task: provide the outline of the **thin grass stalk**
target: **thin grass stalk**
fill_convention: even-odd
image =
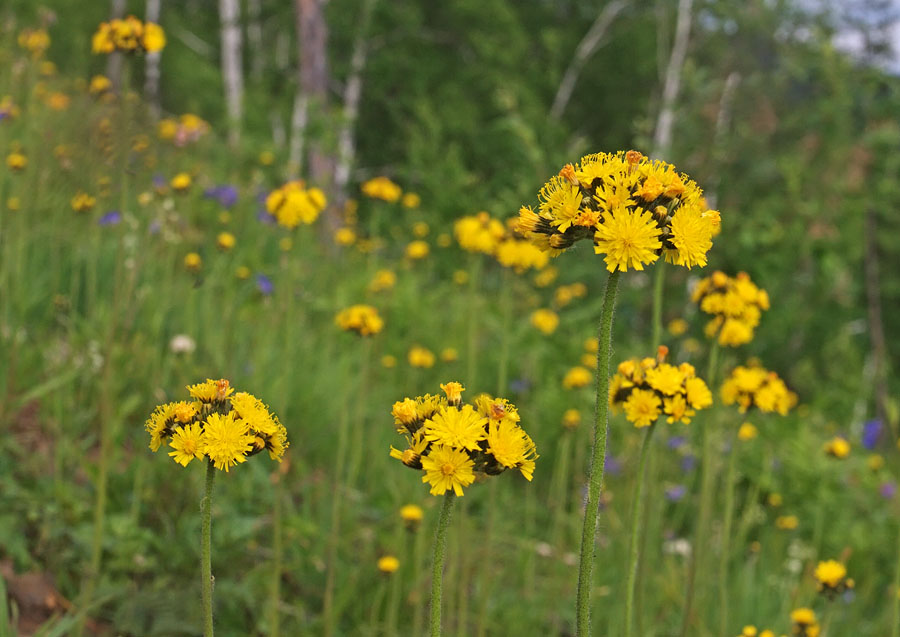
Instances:
[[[420,581],[420,573],[424,576],[425,569],[423,568],[425,547],[424,539],[425,535],[420,527],[414,531],[415,535],[413,546],[413,571],[415,574],[414,584],[416,585],[414,590],[422,590],[424,587],[417,586]],[[424,613],[424,600],[420,599],[416,599],[413,605],[412,634],[418,636],[423,635]]]
[[[638,567],[640,560],[640,529],[642,528],[644,487],[646,479],[646,467],[653,434],[655,430],[655,425],[650,425],[645,432],[641,448],[638,469],[637,481],[632,504],[629,561],[626,584],[625,621],[625,637],[629,637],[633,634],[634,618],[634,604]]]
[[[432,570],[430,627],[430,637],[440,637],[441,632],[442,589],[443,569],[445,557],[446,536],[456,495],[451,491],[445,494],[442,505],[434,542]]]
[[[465,381],[465,386],[474,388],[476,384],[477,362],[478,329],[477,303],[478,299],[477,295],[481,269],[481,255],[471,253],[470,257],[468,290],[467,299],[468,318],[467,327],[467,375]]]
[[[894,577],[894,583],[892,608],[891,631],[891,637],[900,637],[900,523],[898,526],[897,560]]]
[[[341,506],[343,499],[341,484],[344,478],[349,434],[349,407],[345,402],[342,407],[338,431],[337,451],[331,499],[330,526],[327,538],[326,561],[326,581],[323,596],[324,636],[329,637],[334,633],[336,621],[334,601],[334,595],[337,552],[340,530]]]
[[[283,492],[282,477],[280,473],[275,473],[275,482],[273,486],[274,495],[272,525],[273,559],[273,566],[271,576],[271,599],[269,629],[269,637],[280,637],[280,601],[281,581],[283,566],[283,545],[282,526]]]
[[[713,441],[709,422],[702,422],[703,418],[695,421],[700,429],[701,443],[700,471],[701,475],[701,488],[699,509],[694,541],[688,562],[686,589],[681,633],[681,637],[688,637],[693,619],[692,612],[696,589],[696,575],[698,568],[699,547],[706,546],[706,542],[711,511],[713,491],[712,453]],[[715,387],[715,378],[718,367],[719,345],[714,341],[711,347],[708,362],[706,381],[710,387]],[[707,420],[711,415],[706,415]]]
[[[598,350],[596,412],[591,466],[589,471],[588,494],[584,516],[582,533],[576,605],[576,637],[590,637],[591,596],[593,581],[593,568],[597,519],[606,455],[608,427],[609,391],[609,372],[611,349],[612,329],[619,272],[611,272],[608,277],[598,330]]]
[[[213,585],[213,579],[211,571],[211,506],[215,473],[214,463],[210,460],[207,465],[204,496],[201,502],[201,589],[203,613],[203,625],[204,637],[213,637],[213,607],[212,603]]]
[[[735,429],[732,438],[726,477],[725,492],[725,505],[719,571],[719,584],[720,634],[725,635],[728,627],[729,614],[728,579],[728,569],[730,554],[730,545],[734,514],[737,447],[737,429]]]

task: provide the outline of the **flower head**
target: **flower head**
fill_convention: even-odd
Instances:
[[[473,470],[474,462],[465,451],[441,445],[433,447],[427,456],[422,458],[422,464],[425,474],[422,478],[422,483],[427,483],[431,486],[430,493],[434,495],[442,495],[451,489],[458,497],[464,495],[463,488],[472,484],[476,478]]]
[[[713,317],[704,330],[709,338],[716,338],[720,345],[735,347],[751,342],[763,311],[769,310],[769,298],[767,293],[752,282],[748,274],[741,272],[734,277],[730,277],[717,270],[710,276],[699,281],[692,293],[692,299],[704,313],[709,314]]]
[[[847,579],[847,571],[845,566],[841,563],[834,560],[827,560],[818,562],[814,574],[817,584],[818,590],[830,598],[842,593],[852,582]]]
[[[266,197],[265,204],[268,214],[272,216],[279,225],[292,230],[301,224],[310,225],[316,221],[321,213],[327,205],[327,201],[323,191],[317,188],[306,188],[305,181],[289,181],[279,188],[273,191]]]
[[[377,309],[370,305],[358,304],[349,307],[336,314],[335,321],[342,330],[355,332],[361,336],[371,336],[380,332],[383,328],[384,324],[383,320],[378,313]]]
[[[789,390],[784,382],[775,372],[771,372],[756,364],[746,366],[739,366],[734,369],[724,382],[720,390],[721,398],[726,405],[737,404],[741,413],[747,412],[751,407],[755,407],[764,413],[776,412],[784,416],[797,403],[797,396]]]

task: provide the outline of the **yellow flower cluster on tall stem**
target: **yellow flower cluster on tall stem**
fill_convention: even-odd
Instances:
[[[361,186],[361,190],[365,196],[375,199],[379,199],[391,203],[396,202],[401,199],[402,194],[402,188],[386,176],[379,176],[366,181]]]
[[[313,224],[327,205],[327,200],[323,190],[314,187],[308,188],[303,180],[294,180],[286,183],[279,188],[269,193],[265,201],[266,210],[275,220],[282,227],[293,229],[302,224],[307,225]]]
[[[712,275],[701,280],[692,292],[692,300],[705,313],[713,315],[713,319],[707,324],[705,330],[707,337],[717,339],[719,345],[735,347],[749,343],[753,338],[755,329],[759,323],[762,312],[768,310],[770,306],[768,294],[753,283],[747,273],[741,272],[734,277],[730,277],[720,271],[715,271]]]
[[[247,392],[236,392],[227,379],[208,379],[204,382],[188,386],[189,400],[166,403],[157,407],[146,422],[145,428],[150,437],[150,449],[156,453],[166,441],[172,450],[168,454],[177,463],[185,467],[195,459],[207,459],[205,493],[201,503],[201,559],[203,622],[204,637],[211,637],[213,633],[211,557],[211,497],[216,470],[228,472],[231,468],[246,461],[249,457],[263,451],[268,451],[270,458],[280,463],[289,444],[286,429],[262,401]]]
[[[518,230],[555,256],[581,239],[592,239],[597,254],[604,254],[608,271],[641,270],[664,254],[666,261],[686,267],[705,266],[714,235],[719,231],[720,217],[719,212],[707,209],[700,189],[695,182],[666,162],[648,159],[636,151],[585,155],[577,164],[568,164],[541,189],[537,213],[530,207],[520,208]]]
[[[510,469],[519,471],[528,481],[532,480],[537,454],[534,442],[520,426],[520,417],[515,406],[506,399],[481,394],[470,404],[464,404],[461,397],[465,389],[459,381],[440,384],[445,396],[428,394],[396,402],[391,411],[397,431],[406,438],[406,448],[398,449],[391,446],[390,455],[412,469],[423,472],[422,482],[428,484],[432,495],[444,497],[434,547],[431,610],[431,636],[436,637],[441,634],[441,598],[445,542],[454,498],[464,496],[464,489],[490,476],[496,476]]]
[[[133,16],[129,16],[123,19],[115,19],[100,24],[92,39],[92,51],[96,54],[110,54],[114,52],[134,53],[139,52],[152,53],[160,51],[165,47],[166,41],[164,30],[157,24],[150,22],[144,22]]]
[[[342,330],[355,332],[361,336],[371,336],[381,332],[384,326],[384,322],[375,307],[364,304],[357,304],[341,310],[335,317],[335,322]]]

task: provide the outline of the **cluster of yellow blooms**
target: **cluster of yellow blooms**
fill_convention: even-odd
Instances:
[[[698,304],[702,311],[715,317],[705,327],[706,335],[710,338],[718,337],[719,345],[736,347],[751,342],[755,327],[759,324],[761,313],[770,307],[768,294],[753,283],[747,273],[741,272],[735,277],[730,277],[717,270],[712,275],[701,280],[693,291],[692,301]]]
[[[266,449],[271,459],[281,461],[288,445],[286,429],[262,401],[247,392],[236,392],[227,379],[208,380],[187,387],[191,400],[167,403],[157,407],[144,426],[150,437],[150,449],[155,452],[167,441],[172,449],[169,455],[178,463],[185,467],[194,459],[208,458],[217,469],[225,471]]]
[[[851,449],[850,443],[844,438],[839,436],[835,436],[823,445],[823,449],[826,454],[834,458],[841,460],[849,456]]]
[[[792,624],[792,634],[797,637],[819,637],[821,630],[814,611],[806,607],[796,609],[791,612],[790,617]]]
[[[423,471],[422,482],[429,484],[431,495],[441,495],[451,490],[458,496],[464,496],[463,488],[471,485],[476,479],[500,474],[508,469],[518,469],[527,480],[532,480],[537,455],[534,442],[519,425],[520,417],[515,406],[505,399],[482,394],[476,398],[473,405],[463,404],[461,397],[464,387],[457,381],[440,385],[446,396],[428,395],[405,399],[394,404],[392,412],[397,430],[407,438],[408,448],[401,450],[391,447],[390,455],[411,468]]]
[[[19,47],[31,54],[33,58],[40,58],[50,45],[50,37],[46,30],[42,29],[25,29],[19,33],[17,40]]]
[[[370,198],[379,199],[392,203],[397,202],[402,197],[402,188],[386,176],[380,176],[371,179],[363,183],[361,187],[363,194]]]
[[[474,215],[465,216],[458,219],[454,225],[454,235],[461,248],[469,252],[493,255],[499,244],[506,237],[506,231],[502,222],[492,217],[486,212],[482,211]]]
[[[582,239],[592,239],[597,254],[604,254],[608,271],[642,270],[645,265],[653,263],[662,255],[670,262],[687,267],[705,266],[714,235],[720,231],[719,211],[708,210],[698,185],[667,162],[648,159],[636,151],[616,152],[583,156],[577,165],[568,164],[541,189],[538,213],[525,205],[520,209],[518,231],[555,256]]]
[[[205,120],[194,114],[190,113],[186,113],[177,118],[171,117],[161,119],[157,127],[159,138],[165,141],[171,141],[177,146],[183,146],[197,141],[208,133],[210,129],[210,125]]]
[[[514,269],[520,275],[530,269],[539,270],[543,269],[549,262],[549,254],[539,248],[531,242],[514,235],[510,235],[500,241],[497,245],[494,253],[498,262],[505,267]]]
[[[851,579],[847,578],[847,571],[845,566],[841,563],[835,560],[826,560],[818,563],[814,573],[817,584],[818,591],[830,599],[842,593],[849,588],[853,588],[855,582]]]
[[[385,324],[375,307],[363,304],[357,304],[341,310],[335,317],[336,324],[343,330],[355,332],[361,336],[371,336],[381,332]]]
[[[759,631],[756,626],[748,625],[744,626],[741,632],[737,637],[775,637],[775,633],[771,629],[766,629]]]
[[[534,311],[531,315],[531,324],[543,333],[547,335],[552,334],[557,328],[559,324],[559,316],[551,309],[541,308]]]
[[[70,204],[73,211],[81,213],[90,211],[94,207],[96,200],[94,197],[84,192],[79,191],[71,199]]]
[[[166,43],[164,31],[159,25],[151,22],[144,22],[133,16],[122,19],[115,19],[100,24],[92,39],[92,51],[96,54],[109,54],[116,51],[125,52],[139,52],[154,53],[162,50]]]
[[[432,351],[424,347],[418,345],[414,345],[409,349],[407,357],[408,362],[412,367],[428,369],[434,366],[435,362],[435,356]]]
[[[696,410],[704,409],[712,405],[712,395],[706,383],[697,375],[693,366],[687,363],[676,366],[664,362],[669,349],[661,345],[657,358],[631,359],[620,363],[610,385],[609,400],[613,409],[623,408],[627,419],[639,428],[653,425],[662,414],[668,415],[667,422],[671,423],[679,421],[688,425]]]
[[[288,182],[268,195],[265,202],[268,213],[273,216],[279,225],[291,229],[295,228],[302,223],[308,225],[315,222],[327,203],[324,192],[318,188],[307,188],[302,180]]]
[[[721,396],[724,404],[729,405],[737,403],[742,414],[754,406],[764,413],[776,412],[784,416],[797,403],[797,396],[789,390],[783,380],[774,372],[769,371],[757,364],[736,367],[724,382],[721,388]]]

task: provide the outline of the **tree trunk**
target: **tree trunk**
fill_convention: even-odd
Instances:
[[[652,157],[664,159],[670,150],[674,117],[674,105],[680,88],[681,76],[688,47],[692,17],[692,6],[693,0],[679,0],[674,43],[667,67],[664,82],[661,105],[654,135]]]
[[[248,0],[247,4],[248,18],[247,36],[250,59],[250,66],[253,77],[258,78],[263,74],[265,64],[263,38],[263,32],[261,20],[261,0]]]
[[[159,119],[161,112],[160,93],[159,89],[160,83],[160,67],[161,51],[146,54],[145,63],[145,78],[144,93],[151,113],[154,119]],[[145,18],[146,22],[159,23],[161,11],[161,0],[147,0]]]
[[[130,87],[121,87],[122,75],[122,69],[124,62],[123,54],[117,51],[110,54],[107,60],[106,75],[110,80],[114,89],[118,91],[126,90]],[[126,8],[126,4],[125,0],[111,0],[111,13],[110,17],[113,19],[120,19],[124,17]]]
[[[229,129],[229,143],[233,148],[239,144],[242,115],[243,85],[242,52],[239,0],[219,0],[219,8],[221,27],[221,61]]]

